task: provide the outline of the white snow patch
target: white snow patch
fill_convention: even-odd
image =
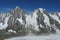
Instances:
[[[7,28],[8,24],[6,23],[0,27],[0,30],[5,29]]]
[[[3,24],[4,23],[0,23],[0,28]]]
[[[42,15],[46,18],[45,19],[44,22],[48,25],[50,25],[49,19],[47,15],[45,14]]]
[[[29,36],[17,37],[12,38],[8,39],[4,39],[7,40],[60,40],[60,34],[50,34],[52,35],[42,36]]]
[[[17,18],[18,21],[23,25],[24,25],[22,18],[21,16],[21,18]]]
[[[52,26],[56,31],[56,33],[60,33],[60,31],[55,25],[54,23]]]
[[[4,26],[2,22],[0,25],[0,30],[6,29],[8,25],[7,23],[10,16],[6,17],[4,23],[5,23]]]
[[[16,6],[16,10],[17,9],[20,7]]]
[[[60,13],[58,13],[58,14],[60,18]]]
[[[34,26],[36,31],[39,31],[36,18],[37,18],[37,13],[36,15],[37,11],[36,10],[33,14],[33,17],[30,16],[32,15],[28,15],[26,18],[26,23],[29,24],[30,24]]]
[[[9,32],[16,33],[16,31],[14,31],[11,29],[7,31]]]
[[[44,9],[43,8],[39,8],[39,9],[41,12],[42,14]]]
[[[41,23],[40,26],[41,28],[45,28],[44,27]]]
[[[54,20],[58,21],[59,24],[60,22],[59,17],[57,15],[53,15],[49,14]]]

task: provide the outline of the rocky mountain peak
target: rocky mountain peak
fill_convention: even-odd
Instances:
[[[17,5],[15,9],[19,9],[19,5],[18,7]]]
[[[38,9],[42,14],[45,9],[41,8]]]

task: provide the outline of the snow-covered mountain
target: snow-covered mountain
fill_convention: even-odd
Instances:
[[[6,14],[0,14],[0,30],[4,30],[4,31],[9,33],[13,33],[18,34],[16,33],[23,34],[30,34],[30,33],[34,34],[47,33],[58,33],[60,29],[60,13],[58,12],[50,13],[45,10],[46,9],[40,8],[36,9],[35,11],[28,15],[23,11],[25,10],[23,10],[18,7],[14,8],[16,9],[11,10],[11,12]]]
[[[37,9],[30,15],[26,18],[27,23],[28,23],[34,26],[35,30],[38,31],[43,32],[41,33],[52,32],[54,33],[55,32],[59,32],[60,28],[60,13],[58,12],[52,13],[48,13],[45,9],[41,8],[40,8],[38,9]]]

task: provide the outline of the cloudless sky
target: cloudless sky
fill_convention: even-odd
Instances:
[[[33,11],[35,9],[39,8],[43,8],[50,12],[56,11],[60,11],[60,0],[0,0],[0,10],[7,10],[15,8],[17,6],[18,6],[22,9],[26,10],[28,12]]]

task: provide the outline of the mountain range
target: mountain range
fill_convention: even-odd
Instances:
[[[13,34],[11,33],[16,34],[22,35],[29,34],[41,34],[44,33],[42,34],[47,33],[59,33],[60,29],[60,12],[53,12],[49,13],[48,11],[45,10],[47,9],[39,8],[35,10],[31,13],[29,15],[25,13],[26,12],[18,7],[14,8],[16,9],[10,10],[12,11],[6,14],[4,14],[0,13],[0,30],[6,31],[5,32],[5,34]]]

